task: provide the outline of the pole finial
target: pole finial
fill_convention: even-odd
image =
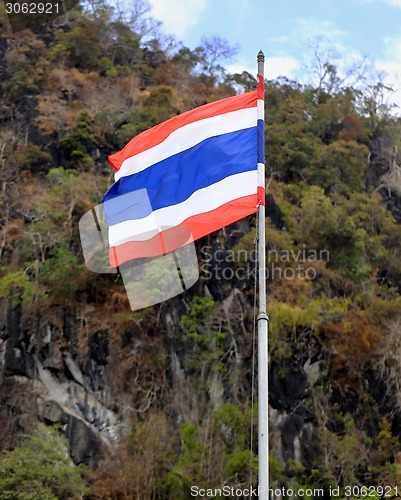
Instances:
[[[261,49],[257,55],[258,74],[258,75],[264,78],[264,66],[265,58],[264,54],[262,50]]]

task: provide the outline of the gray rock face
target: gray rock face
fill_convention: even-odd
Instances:
[[[92,466],[98,465],[105,449],[111,449],[129,429],[129,412],[120,413],[115,409],[116,401],[110,401],[107,364],[108,348],[107,338],[100,332],[88,337],[87,347],[90,357],[85,361],[75,354],[73,345],[68,350],[68,345],[65,341],[65,332],[50,323],[42,325],[39,330],[32,333],[24,330],[24,321],[18,308],[14,308],[4,302],[2,306],[0,346],[0,382],[4,392],[8,383],[12,383],[15,393],[0,397],[5,402],[19,406],[22,414],[18,425],[25,426],[39,419],[51,424],[61,424],[64,433],[69,440],[71,455],[76,464],[83,462]],[[25,394],[26,402],[22,404],[16,401],[19,393]],[[32,405],[27,405],[28,399],[37,402]],[[24,419],[24,412],[30,413]]]
[[[38,406],[40,418],[47,423],[54,424],[61,424],[63,433],[68,439],[70,446],[70,454],[75,463],[84,463],[92,466],[96,466],[102,458],[106,443],[100,437],[98,432],[81,417],[72,411],[68,406],[60,404],[52,400],[41,401]]]

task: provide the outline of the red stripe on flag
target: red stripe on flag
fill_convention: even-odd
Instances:
[[[258,194],[253,194],[229,202],[214,210],[191,217],[187,219],[179,226],[168,229],[148,240],[144,241],[131,241],[109,249],[109,253],[110,267],[117,267],[126,262],[137,258],[152,257],[159,256],[177,249],[189,243],[238,220],[254,213],[257,211],[258,198]]]
[[[265,206],[265,187],[263,186],[258,186],[257,189],[257,202],[258,206],[261,205]]]
[[[186,112],[170,119],[152,128],[141,133],[132,139],[121,151],[109,156],[109,161],[111,165],[115,170],[119,170],[124,160],[141,152],[149,149],[164,141],[172,132],[181,127],[200,120],[247,108],[256,107],[259,96],[258,91],[253,91],[243,94],[207,104]]]
[[[264,100],[264,79],[261,75],[257,75],[258,82],[257,83],[257,98],[261,100]]]

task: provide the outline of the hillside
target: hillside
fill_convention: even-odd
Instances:
[[[82,4],[51,24],[12,34],[0,4],[0,450],[0,498],[61,498],[120,499],[189,499],[193,485],[205,488],[249,486],[254,284],[255,216],[251,216],[196,242],[201,278],[188,292],[151,308],[131,312],[121,276],[90,273],[84,265],[78,226],[80,218],[100,201],[113,180],[107,158],[138,133],[191,108],[255,88],[256,79],[248,73],[230,75],[223,67],[235,50],[219,37],[203,41],[192,51],[161,31],[145,10],[123,16],[101,1],[94,1],[91,8]],[[284,79],[266,82],[266,123],[268,296],[270,371],[270,475],[273,487],[308,488],[330,488],[348,486],[401,486],[401,155],[400,119],[385,99],[388,89],[382,80],[346,85],[331,62],[325,61],[317,84],[306,85]],[[253,485],[257,480],[257,442],[253,444]]]

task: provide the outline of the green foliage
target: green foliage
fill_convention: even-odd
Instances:
[[[148,109],[144,108],[124,115],[123,120],[125,121],[118,130],[117,135],[118,146],[122,147],[134,137],[140,133],[150,128],[171,117],[171,115],[166,111],[162,109],[161,110],[152,108]]]
[[[323,189],[312,185],[303,196],[301,200],[300,223],[298,228],[298,232],[304,241],[311,242],[313,247],[320,246],[325,248],[333,241],[338,242],[338,237],[340,232],[349,231],[342,223],[344,218],[341,208],[334,207],[332,201],[324,193]]]
[[[143,108],[125,114],[122,118],[120,127],[117,134],[117,138],[119,147],[123,147],[127,142],[140,133],[178,114],[179,110],[176,106],[174,91],[170,86],[162,85],[152,89],[148,97],[145,99]]]
[[[175,105],[174,89],[166,85],[160,85],[160,86],[153,88],[150,92],[149,96],[145,99],[144,104],[144,108],[162,108],[171,113],[172,114],[177,114],[178,110]]]
[[[192,423],[188,422],[180,428],[181,442],[181,453],[176,465],[166,476],[166,487],[172,494],[174,491],[175,498],[180,499],[188,498],[191,492],[190,487],[194,484],[200,485],[204,483],[205,479],[204,474],[205,461],[208,451],[207,447],[201,440],[201,436],[199,431]]]
[[[196,332],[199,326],[199,322],[204,318],[214,309],[215,305],[213,298],[208,296],[209,297],[196,297],[192,300],[189,313],[188,315],[183,315],[181,319],[183,326],[191,333]]]
[[[249,475],[250,454],[249,450],[240,450],[232,453],[229,457],[225,468],[226,472],[229,477],[234,477],[238,480],[245,482]]]
[[[39,146],[32,144],[28,144],[25,146],[20,148],[16,151],[14,156],[15,160],[19,166],[23,169],[28,169],[32,171],[40,171],[44,166],[49,164],[51,160],[51,155],[47,152],[42,150]]]
[[[227,332],[219,330],[214,330],[208,317],[215,308],[215,301],[210,297],[195,297],[190,304],[189,314],[181,316],[181,322],[185,332],[184,344],[185,348],[188,353],[188,366],[194,373],[202,371],[205,375],[208,371],[213,372],[225,373],[227,369],[225,361],[228,345]]]
[[[93,198],[93,193],[87,191],[92,187],[96,187],[93,183],[93,179],[88,178],[85,174],[78,174],[75,170],[65,169],[62,167],[57,167],[51,169],[48,173],[47,178],[49,182],[50,186],[49,190],[40,202],[41,206],[45,211],[50,210],[49,217],[59,223],[66,225],[70,221],[75,210],[83,204],[86,197]]]
[[[256,88],[257,84],[256,78],[253,75],[246,71],[241,72],[243,73],[238,73],[231,75],[227,75],[226,82],[239,88],[243,92],[248,92],[253,90]]]
[[[337,424],[343,425],[343,432],[335,434],[327,429],[322,429],[320,436],[320,444],[326,451],[326,461],[324,466],[319,468],[319,474],[321,478],[325,477],[325,481],[332,486],[341,486],[354,485],[358,484],[358,478],[368,471],[370,466],[369,461],[369,452],[372,442],[363,430],[359,429],[352,416],[349,413],[344,416],[336,414]],[[315,472],[315,480],[317,479]]]
[[[248,429],[248,422],[247,415],[237,406],[231,403],[225,403],[218,409],[213,414],[214,423],[217,429],[222,432],[222,436],[226,446],[226,451],[229,452],[238,448],[242,449],[245,444],[245,439]]]
[[[27,225],[18,247],[20,263],[35,259],[41,264],[48,256],[55,256],[51,253],[57,248],[62,247],[67,249],[71,247],[71,242],[77,234],[77,216],[84,213],[86,209],[90,209],[90,204],[96,194],[96,184],[93,179],[88,178],[88,174],[82,173],[78,175],[76,171],[67,170],[62,167],[50,169],[45,180],[41,181],[34,194],[29,200],[29,205],[27,209],[32,216],[32,221]]]
[[[92,69],[97,67],[103,39],[104,27],[101,22],[96,22],[86,18],[78,17],[75,24],[71,23],[73,29],[66,31],[60,30],[52,44],[49,51],[50,60],[54,62],[64,62],[69,65],[88,69]]]
[[[366,445],[369,441],[364,433],[356,429],[354,420],[351,415],[345,415],[345,435],[338,443],[336,450],[339,458],[342,462],[342,467],[344,484],[356,484],[356,479],[355,475],[357,468],[366,468]]]
[[[166,488],[164,480],[166,475],[174,466],[177,460],[177,454],[176,449],[179,444],[179,434],[164,413],[158,412],[153,412],[143,421],[139,422],[133,427],[133,431],[129,441],[129,450],[132,457],[131,462],[127,463],[126,468],[126,473],[132,494],[136,491],[138,495],[152,495],[155,489],[159,492],[164,492]]]
[[[269,323],[269,346],[272,351],[276,351],[276,356],[291,354],[287,341],[288,337],[297,332],[308,330],[314,332],[319,332],[320,326],[325,322],[343,317],[347,312],[352,304],[350,298],[334,298],[320,297],[313,300],[307,300],[303,307],[272,301],[269,303],[269,311],[271,319]]]
[[[303,171],[311,162],[320,143],[319,139],[309,131],[311,114],[313,109],[310,101],[298,83],[286,80],[282,82],[268,82],[266,88],[266,132],[265,137],[266,163],[272,171],[279,173],[281,180],[294,182],[302,179]]]
[[[30,499],[41,500],[48,500],[65,499],[89,493],[83,476],[87,469],[82,465],[76,466],[72,463],[68,453],[68,446],[66,440],[60,436],[57,430],[41,426],[37,434],[23,441],[11,451],[5,452],[0,460],[0,500],[26,500]]]
[[[311,123],[311,130],[313,134],[319,137],[324,144],[329,144],[335,141],[339,138],[339,135],[344,128],[343,118],[349,116],[353,109],[354,105],[353,101],[354,97],[352,91],[340,92],[338,94],[331,96],[327,94],[321,94],[319,97],[318,106],[314,109],[313,116],[313,120]]]
[[[142,55],[142,50],[140,46],[140,36],[132,30],[130,26],[118,19],[109,25],[112,32],[112,36],[113,42],[111,50],[112,52],[112,61],[115,66],[131,67],[140,62]]]
[[[181,499],[189,498],[191,493],[190,486],[195,485],[206,488],[215,487],[221,487],[221,483],[212,476],[216,469],[220,469],[225,482],[233,484],[245,484],[249,479],[250,450],[246,437],[249,433],[250,416],[249,411],[245,411],[231,403],[225,403],[209,415],[211,425],[206,435],[204,426],[195,425],[193,421],[188,421],[180,427],[181,444],[179,457],[175,465],[166,475],[164,481],[164,487],[165,497]],[[253,456],[253,470],[256,478],[258,467],[257,457]]]
[[[92,129],[91,120],[88,112],[85,109],[79,116],[75,127],[61,139],[60,146],[68,160],[77,165],[88,168],[93,166],[94,162],[90,155],[94,147],[94,137]]]
[[[40,277],[41,281],[46,287],[51,298],[55,301],[59,301],[63,303],[73,298],[85,279],[86,268],[84,264],[79,264],[76,257],[66,247],[58,247],[53,250],[51,254],[44,262],[40,270]]]
[[[25,71],[21,70],[16,72],[11,76],[9,80],[5,81],[2,85],[3,92],[7,96],[10,101],[16,101],[20,99],[25,95],[30,95],[37,94],[39,90],[38,86],[34,82],[31,76]]]
[[[271,481],[275,482],[281,480],[283,477],[283,471],[281,466],[277,459],[274,456],[272,452],[269,455],[269,476],[271,480]]]
[[[298,217],[299,223],[293,228],[297,238],[309,247],[327,250],[330,256],[329,266],[337,271],[340,275],[356,284],[367,282],[377,268],[391,265],[392,273],[398,276],[401,269],[398,257],[390,254],[388,249],[392,246],[389,240],[396,238],[399,233],[400,229],[394,222],[393,217],[387,213],[377,196],[354,192],[347,199],[337,195],[332,199],[323,193],[323,189],[316,186],[307,187],[303,186],[296,188],[286,188],[286,194],[290,201],[299,205],[292,217]]]
[[[58,196],[64,197],[65,193],[74,191],[74,190],[80,182],[76,174],[73,170],[64,169],[64,167],[56,167],[51,169],[48,173],[47,177],[53,189]]]
[[[310,168],[305,168],[305,174],[309,182],[316,184],[324,188],[325,192],[330,194],[337,193],[348,196],[352,191],[361,191],[364,186],[364,175],[368,162],[369,151],[367,147],[359,144],[353,141],[338,140],[328,145],[323,145],[317,150],[312,162]]]
[[[171,254],[168,260],[162,258],[154,259],[140,266],[127,268],[124,278],[126,290],[128,295],[135,303],[137,308],[148,307],[149,304],[154,304],[164,300],[167,298],[172,291],[172,297],[184,289],[180,274]]]
[[[37,293],[37,288],[35,284],[23,270],[20,270],[12,273],[2,274],[0,277],[0,297],[4,298],[9,297],[13,306],[20,304],[24,306],[28,305],[33,299]]]
[[[380,456],[381,461],[385,462],[393,459],[396,452],[400,450],[400,444],[398,436],[393,436],[391,429],[391,425],[388,419],[384,418],[381,422],[380,427],[381,429],[379,433],[376,438],[376,441],[378,445]]]

